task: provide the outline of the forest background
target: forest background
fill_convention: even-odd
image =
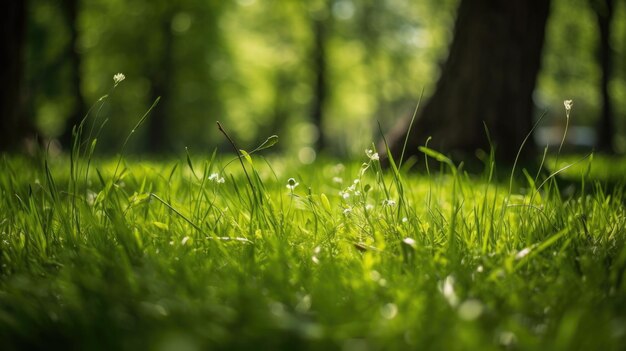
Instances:
[[[225,142],[214,125],[218,119],[228,126],[244,146],[276,133],[282,139],[277,149],[310,164],[321,149],[335,157],[359,154],[379,137],[377,122],[387,131],[400,119],[410,116],[423,90],[425,99],[433,93],[452,38],[458,1],[342,0],[221,1],[113,0],[31,0],[25,3],[22,70],[18,92],[20,124],[43,138],[57,140],[61,146],[69,144],[72,126],[80,121],[95,102],[110,90],[114,73],[122,72],[128,77],[97,112],[100,123],[106,121],[98,140],[100,152],[116,152],[128,131],[159,95],[161,102],[128,147],[132,151],[153,154],[181,153],[185,147],[206,152]],[[550,9],[540,71],[533,99],[537,118],[543,111],[548,113],[534,139],[540,144],[558,143],[564,127],[563,99],[573,99],[576,105],[568,138],[569,145],[591,149],[607,138],[597,138],[598,123],[605,116],[614,122],[607,151],[622,152],[626,151],[626,3],[618,0],[553,0]],[[608,17],[609,25],[609,46],[601,46],[601,22]],[[608,101],[602,91],[602,74],[609,74],[607,88]],[[3,128],[4,141],[16,131]],[[602,60],[604,50],[609,52],[610,60]]]

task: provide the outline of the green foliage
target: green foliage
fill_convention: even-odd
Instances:
[[[0,165],[0,339],[5,350],[41,348],[115,349],[341,349],[350,348],[499,350],[503,347],[534,350],[620,349],[624,342],[626,251],[623,179],[609,192],[590,182],[590,157],[566,170],[593,185],[579,188],[570,196],[560,193],[551,172],[538,172],[535,179],[514,174],[514,186],[493,182],[490,166],[483,179],[470,177],[443,155],[427,147],[420,149],[429,157],[443,163],[440,174],[419,175],[395,167],[390,173],[382,170],[375,150],[367,150],[365,162],[338,164],[327,159],[308,165],[262,154],[278,140],[271,136],[252,152],[241,152],[240,163],[229,157],[198,157],[188,152],[184,158],[158,162],[93,159],[93,142],[76,143],[70,159],[46,157],[40,161],[3,156]],[[596,168],[610,168],[600,162]]]
[[[565,123],[564,114],[561,113],[563,99],[573,99],[576,104],[576,111],[573,115],[573,125],[588,125],[593,127],[599,117],[601,109],[600,83],[601,69],[598,63],[598,47],[599,33],[597,27],[597,21],[591,7],[589,0],[554,0],[547,28],[542,70],[538,78],[538,85],[535,100],[539,107],[550,111],[548,119],[550,124],[563,127]],[[616,1],[611,37],[611,47],[613,58],[613,75],[609,88],[616,118],[617,146],[621,151],[626,150],[626,143],[624,139],[625,121],[621,116],[626,115],[626,66],[624,58],[626,47],[626,29],[625,25],[626,5],[623,1]]]
[[[85,101],[95,101],[110,84],[110,76],[123,71],[128,77],[123,94],[111,96],[113,103],[104,105],[97,113],[108,122],[100,137],[101,150],[112,151],[122,142],[119,137],[157,96],[163,97],[155,118],[163,119],[167,134],[161,142],[170,151],[181,151],[186,146],[200,151],[221,138],[213,123],[218,119],[227,123],[242,142],[249,143],[271,133],[280,134],[283,140],[279,148],[295,155],[314,143],[318,133],[310,118],[315,74],[313,63],[314,21],[322,21],[327,32],[324,44],[327,58],[327,101],[324,107],[324,128],[335,154],[359,154],[367,145],[365,135],[377,135],[375,120],[386,130],[399,118],[410,114],[423,88],[426,98],[433,92],[438,73],[438,65],[445,57],[458,1],[287,0],[283,1],[164,1],[79,1],[78,23],[72,24],[64,13],[65,3],[51,0],[34,0],[30,3],[27,66],[28,113],[45,135],[56,137],[61,134],[78,102],[72,88],[69,32],[74,24],[78,31],[77,50],[82,60],[80,68],[81,90]],[[543,64],[535,97],[539,110],[548,109],[547,124],[563,125],[561,101],[571,98],[577,103],[572,125],[593,125],[600,111],[599,79],[600,73],[596,58],[598,30],[588,0],[554,0],[548,25]],[[619,135],[623,136],[626,94],[624,44],[625,2],[617,2],[613,29],[614,76],[610,89],[614,103]],[[130,147],[134,150],[146,150],[149,138],[147,128]],[[624,137],[618,136],[618,148],[624,149]]]
[[[82,59],[80,68],[81,90],[85,101],[95,101],[111,83],[111,76],[119,71],[127,75],[122,94],[114,94],[98,113],[101,120],[109,119],[100,137],[101,151],[113,151],[122,141],[118,136],[132,127],[132,121],[158,96],[163,97],[156,114],[162,114],[168,134],[164,143],[181,152],[185,146],[198,150],[221,139],[214,125],[218,119],[227,123],[243,143],[249,143],[271,133],[278,133],[284,141],[278,146],[294,154],[313,143],[318,133],[310,118],[315,72],[312,60],[314,35],[313,21],[323,20],[328,32],[325,43],[328,65],[327,80],[329,101],[324,106],[325,126],[336,154],[360,153],[365,146],[362,135],[373,135],[373,120],[380,119],[386,129],[401,115],[410,113],[422,88],[431,91],[437,74],[437,61],[444,56],[456,2],[340,1],[238,1],[234,2],[187,0],[174,3],[164,0],[127,2],[94,0],[81,2],[77,26],[79,34],[77,49]],[[62,20],[63,4],[50,0],[33,0],[31,6],[28,67],[31,116],[48,136],[59,136],[76,102],[69,76],[67,33],[72,24]],[[150,128],[146,128],[130,147],[135,150],[145,150]],[[62,63],[63,70],[56,69],[55,63]],[[348,123],[359,128],[344,128]]]

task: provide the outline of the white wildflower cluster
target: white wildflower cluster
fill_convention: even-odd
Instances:
[[[379,161],[379,154],[371,149],[366,149],[365,152],[369,159],[373,161]]]
[[[343,190],[339,192],[339,196],[340,196],[345,200],[347,200],[352,195],[356,196],[360,196],[361,195],[361,191],[357,189],[358,184],[360,183],[360,179],[355,179],[352,185]]]
[[[221,184],[225,182],[225,179],[222,177],[217,173],[212,173],[208,178],[208,180],[216,183]]]
[[[382,201],[382,205],[384,206],[393,207],[396,205],[396,201],[392,199],[386,199]]]
[[[294,191],[295,189],[299,184],[294,178],[289,178],[286,186],[290,191]]]
[[[122,73],[118,73],[114,75],[113,78],[115,86],[116,86],[126,78],[124,74]]]

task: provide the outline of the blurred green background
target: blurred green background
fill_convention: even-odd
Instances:
[[[29,0],[27,12],[27,36],[24,92],[28,117],[43,136],[62,139],[69,126],[113,86],[112,76],[120,71],[127,76],[99,109],[90,115],[101,123],[107,119],[99,138],[99,151],[117,152],[127,133],[158,96],[163,99],[129,146],[134,152],[180,153],[186,146],[197,152],[210,151],[216,146],[225,144],[214,123],[221,120],[245,149],[272,134],[281,136],[280,149],[309,163],[320,148],[340,157],[359,153],[378,138],[377,121],[386,129],[413,111],[423,88],[425,99],[432,93],[452,35],[457,0],[176,0]],[[544,125],[558,127],[564,124],[563,99],[573,99],[572,125],[594,127],[601,110],[600,77],[602,71],[597,59],[598,31],[590,0],[554,0],[547,28],[542,67],[534,97],[538,110],[548,110]],[[611,36],[613,67],[610,89],[616,121],[615,142],[617,151],[626,151],[626,2],[617,0]]]

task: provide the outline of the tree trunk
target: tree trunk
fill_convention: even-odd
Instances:
[[[162,21],[160,31],[161,29],[162,50],[158,61],[158,65],[152,67],[151,78],[151,102],[160,96],[162,102],[159,107],[153,111],[147,121],[147,127],[148,137],[147,146],[148,152],[155,154],[161,154],[171,151],[172,147],[168,129],[168,103],[170,88],[172,84],[172,80],[174,68],[174,61],[173,52],[174,38],[171,29],[171,14],[165,13],[166,18]],[[175,14],[175,11],[170,12]]]
[[[3,81],[3,85],[0,101],[0,151],[9,151],[17,149],[21,140],[27,132],[21,113],[21,98],[23,63],[23,57],[26,17],[26,0],[10,0],[3,4],[3,14],[0,49],[0,75]]]
[[[313,39],[313,46],[311,56],[314,76],[313,91],[313,98],[310,117],[311,123],[317,127],[319,134],[314,146],[317,151],[322,151],[326,146],[325,135],[323,125],[323,117],[328,93],[327,74],[326,42],[328,19],[312,19]]]
[[[610,153],[614,152],[613,140],[614,132],[614,125],[613,110],[609,92],[609,85],[613,70],[612,67],[612,52],[610,44],[611,25],[614,13],[614,0],[591,0],[592,7],[596,16],[599,32],[598,58],[601,69],[601,86],[602,110],[598,125],[598,142],[597,146],[599,151]]]
[[[84,99],[81,90],[81,56],[77,50],[78,40],[78,24],[79,0],[67,0],[63,2],[63,10],[68,28],[70,32],[70,39],[67,50],[67,56],[69,60],[70,67],[70,78],[72,93],[74,96],[74,108],[66,123],[65,129],[60,139],[61,144],[65,147],[72,148],[72,129],[79,124],[85,116],[86,110]]]
[[[524,139],[532,127],[534,107],[532,97],[540,64],[545,30],[550,4],[550,0],[462,0],[458,9],[454,35],[447,61],[444,65],[434,94],[422,109],[411,132],[406,155],[418,154],[418,146],[423,145],[428,137],[432,136],[429,146],[457,158],[470,160],[477,149],[489,150],[490,146],[484,128],[486,124],[496,151],[496,158],[506,163],[512,163]],[[397,125],[388,138],[394,156],[400,155],[408,126],[408,120]],[[528,143],[523,150],[523,156],[529,156],[533,150],[533,143]]]

